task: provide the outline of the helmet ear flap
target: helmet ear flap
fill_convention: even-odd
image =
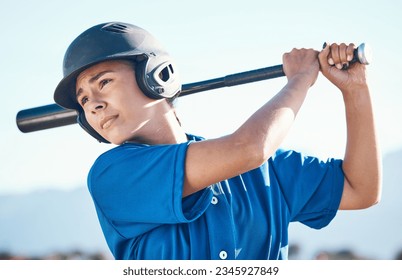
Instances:
[[[135,65],[135,73],[138,86],[146,96],[152,99],[173,98],[181,91],[181,84],[178,72],[173,62],[167,57],[156,56],[152,53],[149,55],[138,56]]]
[[[104,138],[97,132],[91,127],[86,119],[85,114],[83,111],[84,110],[78,110],[78,114],[77,119],[78,124],[88,133],[100,142],[106,143],[110,143],[109,141]]]

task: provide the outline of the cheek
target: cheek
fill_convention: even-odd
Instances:
[[[96,123],[94,118],[92,114],[85,113],[85,118],[87,123],[94,129],[99,133],[99,130]]]
[[[118,108],[119,113],[123,119],[127,122],[135,123],[141,120],[146,114],[148,101],[143,97],[141,92],[130,92],[124,96],[125,97],[118,100],[117,99],[115,105],[114,103],[115,108]]]

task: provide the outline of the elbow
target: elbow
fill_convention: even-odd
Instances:
[[[374,187],[375,189],[375,190],[371,196],[369,200],[368,207],[370,207],[375,205],[379,203],[380,203],[382,196],[382,183],[380,182]]]
[[[246,167],[247,171],[258,167],[265,163],[276,151],[280,144],[281,138],[271,134],[257,129],[250,131],[245,131],[242,129],[240,129],[231,135],[232,143],[235,150],[240,152],[240,158],[242,159],[242,163],[239,165]]]
[[[353,184],[345,177],[345,186],[341,204],[340,209],[345,210],[357,210],[369,208],[381,202],[382,189],[382,185],[381,181],[373,180],[359,183],[355,182]]]
[[[244,154],[244,158],[247,158],[248,166],[248,170],[252,169],[257,168],[266,162],[272,155],[274,151],[273,150],[268,148],[267,146],[257,142],[247,142],[247,144],[243,143],[242,148],[242,150]]]
[[[345,176],[345,187],[344,191],[345,197],[345,210],[350,209],[350,210],[357,209],[364,209],[369,208],[380,203],[382,195],[382,168],[380,164],[378,164],[372,168],[351,168],[351,164],[346,166],[346,161],[343,167],[343,171]]]
[[[265,142],[266,143],[257,143],[251,148],[252,152],[250,153],[252,160],[254,163],[255,167],[258,167],[265,163],[271,156],[275,153],[276,149],[270,145]]]
[[[376,205],[381,202],[382,192],[382,185],[381,183],[375,184],[376,183],[372,184],[366,188],[362,188],[363,192],[360,196],[360,201],[358,209],[364,209],[369,208]]]
[[[370,184],[369,182],[366,188],[368,190],[368,194],[366,200],[367,200],[366,204],[366,208],[368,208],[377,204],[380,203],[382,196],[382,175],[381,168],[372,179]]]
[[[378,204],[381,200],[381,193],[376,193],[378,194],[374,194],[365,199],[362,209],[369,208]]]

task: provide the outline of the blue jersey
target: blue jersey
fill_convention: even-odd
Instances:
[[[299,221],[310,227],[319,229],[327,225],[335,216],[340,203],[344,180],[341,160],[330,159],[325,162],[313,157],[308,157],[293,151],[279,151],[260,167],[230,179],[220,182],[182,199],[186,151],[190,143],[202,139],[191,136],[194,140],[184,143],[172,145],[147,145],[126,143],[108,151],[98,158],[91,169],[88,178],[88,185],[107,244],[116,259],[287,259],[288,237],[288,224],[293,221]]]

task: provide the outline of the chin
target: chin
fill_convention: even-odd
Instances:
[[[127,141],[128,140],[116,139],[113,139],[109,140],[112,144],[119,145],[120,145]]]
[[[128,141],[132,141],[133,140],[132,138],[134,137],[110,137],[108,140],[112,143],[116,145],[120,145]]]

